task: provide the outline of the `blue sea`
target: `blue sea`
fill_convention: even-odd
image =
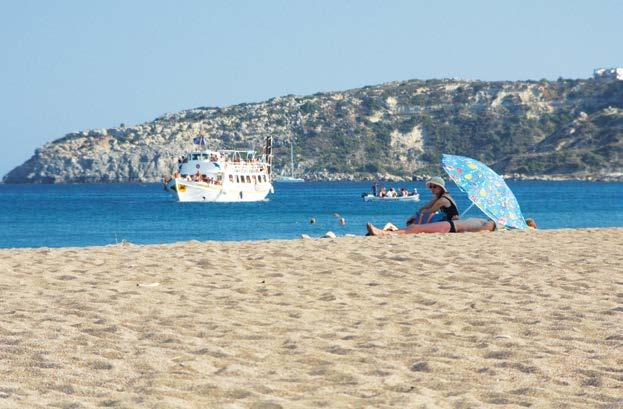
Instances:
[[[389,221],[399,226],[431,197],[423,182],[384,184],[388,187],[418,188],[422,195],[421,203],[389,202],[365,202],[360,198],[362,193],[370,190],[370,183],[332,182],[293,184],[275,183],[275,191],[267,201],[255,203],[178,203],[158,184],[54,185],[0,185],[0,248],[85,246],[114,244],[126,240],[135,244],[166,243],[187,240],[241,240],[294,239],[306,234],[316,238],[331,230],[339,236],[347,234],[364,235],[366,222],[382,224]],[[573,182],[509,181],[509,186],[516,195],[525,217],[533,217],[542,229],[623,226],[623,183]],[[469,199],[452,185],[450,190],[461,211],[469,206]],[[474,206],[466,216],[484,216]],[[339,218],[345,218],[346,225],[339,225]]]

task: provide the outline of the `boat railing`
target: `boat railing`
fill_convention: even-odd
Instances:
[[[243,163],[229,162],[225,162],[224,170],[229,172],[244,173],[256,173],[265,172],[267,168],[267,164],[263,163]]]

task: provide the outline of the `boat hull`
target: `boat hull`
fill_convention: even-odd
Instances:
[[[367,202],[368,201],[385,201],[389,202],[396,201],[416,202],[420,201],[419,194],[410,196],[404,196],[406,197],[401,196],[395,197],[380,197],[369,194],[363,196],[363,200]]]
[[[274,180],[275,182],[284,183],[301,183],[305,182],[305,180],[301,178],[291,177],[285,176],[287,177],[279,177]]]
[[[273,192],[272,184],[268,183],[241,184],[231,183],[225,183],[224,185],[208,183],[187,181],[179,178],[168,181],[167,188],[179,202],[255,202],[265,200],[268,194]]]

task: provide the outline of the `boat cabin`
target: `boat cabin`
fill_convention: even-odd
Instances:
[[[216,151],[206,150],[204,151],[192,151],[178,159],[178,176],[183,178],[192,177],[199,175],[205,175],[209,179],[220,180],[221,182],[226,174],[230,176],[227,180],[240,183],[247,180],[245,176],[241,178],[234,176],[239,175],[253,176],[253,179],[260,181],[266,181],[269,179],[260,175],[268,172],[268,165],[263,160],[259,159],[254,151],[250,150],[228,150]],[[232,173],[234,177],[232,181]]]

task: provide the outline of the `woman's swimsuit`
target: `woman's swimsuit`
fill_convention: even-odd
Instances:
[[[453,220],[447,220],[448,224],[449,222],[450,228],[449,233],[457,233],[456,228]]]
[[[439,198],[444,198],[444,197],[450,202],[450,206],[448,207],[442,207],[438,210],[443,213],[445,217],[445,221],[450,221],[459,216],[459,212],[457,207],[453,199],[450,197],[444,194]],[[451,231],[454,232],[454,227],[452,223],[451,226]]]

